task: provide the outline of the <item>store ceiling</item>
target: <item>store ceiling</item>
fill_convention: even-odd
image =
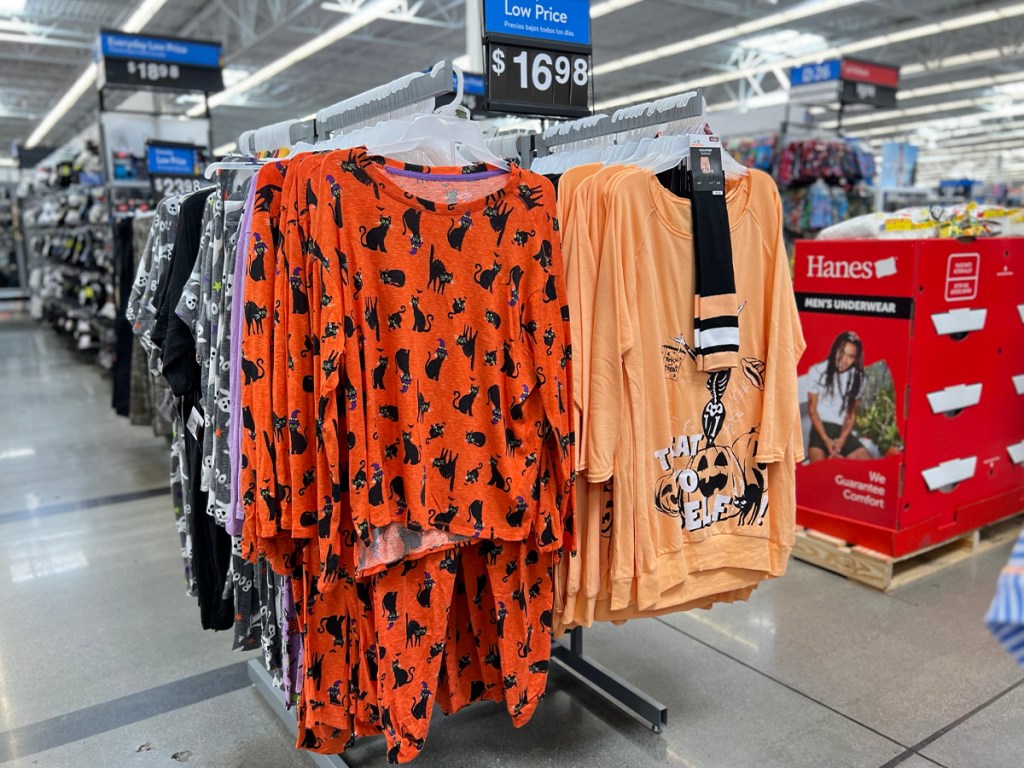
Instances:
[[[982,132],[1004,134],[1007,158],[1024,140],[1024,67],[1024,3],[941,0],[622,0],[592,0],[599,13],[593,20],[596,105],[604,111],[702,83],[710,106],[777,104],[785,101],[784,74],[790,63],[827,57],[836,51],[904,67],[899,111],[868,113],[847,124],[848,131],[882,141],[925,130],[933,143],[969,140],[973,117],[983,114]],[[373,86],[465,51],[464,0],[409,0],[404,19],[382,18],[213,110],[214,145],[228,144],[244,129],[304,115]],[[25,0],[23,11],[10,15],[18,0],[0,0],[0,158],[14,141],[24,142],[90,63],[92,39],[101,27],[118,28],[148,0]],[[223,41],[228,75],[243,77],[319,35],[347,17],[318,0],[168,0],[144,26],[143,32]],[[95,119],[95,89],[90,88],[41,142],[60,145]],[[653,51],[658,57],[629,66],[622,59]]]

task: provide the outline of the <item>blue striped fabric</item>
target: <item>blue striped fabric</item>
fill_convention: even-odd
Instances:
[[[984,622],[995,637],[1019,664],[1024,665],[1024,530],[1014,546],[1010,560],[1000,574],[997,584],[996,593]]]

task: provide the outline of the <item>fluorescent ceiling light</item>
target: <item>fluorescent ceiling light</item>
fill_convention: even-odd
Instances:
[[[777,69],[785,69],[908,40],[937,34],[997,20],[1014,18],[1024,15],[1024,3],[1019,3],[996,10],[969,14],[942,22],[931,23],[901,31],[828,48],[815,54],[796,56],[783,60],[725,72],[672,85],[635,93],[630,95],[602,101],[595,106],[600,111],[630,104],[652,100],[699,88],[722,84],[767,73]],[[664,47],[650,53],[663,52],[656,55],[640,54],[647,57],[642,60],[612,67],[608,64],[593,68],[595,74],[612,71],[670,55]],[[726,39],[730,39],[745,25],[722,31]],[[686,42],[694,43],[708,36],[701,36]],[[631,60],[638,57],[627,57]]]
[[[599,4],[591,6],[590,13],[591,19],[598,18],[603,16],[626,8],[641,2],[641,0],[608,0]]]
[[[0,158],[0,167],[14,167],[17,165],[16,161],[12,158]],[[0,458],[6,458],[5,454],[0,454]]]
[[[1013,139],[1024,139],[1024,123],[1015,122],[985,126],[980,125],[938,133],[933,131],[923,132],[909,138],[908,142],[920,147],[922,152],[953,147],[977,145],[991,146],[997,143]],[[877,151],[885,142],[879,139],[874,139],[869,142]]]
[[[168,0],[144,0],[124,23],[121,28],[124,32],[131,33],[135,33],[141,31],[145,26],[160,10]]]
[[[789,92],[781,89],[742,100],[736,100],[709,105],[709,110],[712,114],[740,110],[745,112],[753,110],[785,105],[789,99]]]
[[[229,67],[222,70],[224,84],[228,87],[232,86],[240,82],[251,74],[248,70],[236,67]]]
[[[993,89],[998,93],[1007,94],[1016,97],[1024,96],[1024,73],[1020,77],[1010,81],[1004,81]]]
[[[977,155],[983,155],[982,160],[989,158],[993,160],[1000,158],[1017,158],[1024,149],[1024,142],[1018,141],[1001,149],[997,149],[982,147],[967,148],[962,150],[928,154],[918,158],[918,164],[929,165],[940,163],[948,163],[952,161],[962,161]],[[976,164],[977,160],[971,161]]]
[[[844,128],[857,125],[864,125],[898,119],[904,117],[910,117],[940,112],[946,112],[980,106],[1011,102],[1013,97],[1003,94],[992,95],[930,104],[893,110],[884,110],[845,118],[842,122]],[[827,129],[838,128],[840,124],[837,120],[820,123],[820,127]],[[1018,74],[1016,79],[1021,79],[1024,75]]]
[[[592,69],[595,76],[617,71],[724,42],[730,42],[740,37],[751,35],[770,28],[802,20],[864,2],[864,0],[822,0],[818,2],[812,2],[790,9],[767,15],[761,18],[686,39],[645,52],[628,56],[596,66]],[[683,92],[689,89],[683,89],[675,92]]]
[[[1013,107],[1004,107],[996,111],[986,112],[983,117],[973,115],[963,116],[959,118],[941,117],[925,120],[906,122],[896,125],[882,126],[875,128],[864,129],[856,132],[857,138],[865,138],[873,136],[909,136],[913,130],[938,124],[947,125],[951,127],[958,125],[978,127],[982,120],[988,121],[997,119],[1024,115],[1024,105]],[[959,119],[963,122],[953,122]]]
[[[827,40],[821,35],[804,32],[794,29],[785,29],[741,40],[737,45],[746,49],[775,55],[788,54],[802,54],[815,52],[828,47]]]
[[[354,33],[399,7],[405,0],[375,0],[361,7],[359,12],[350,16],[325,32],[301,45],[238,82],[211,96],[208,102],[210,109],[223,105],[232,97],[244,93],[274,77],[295,64],[312,56],[325,48]],[[205,109],[203,105],[198,105],[185,113],[192,118],[204,113]]]
[[[905,101],[937,95],[948,94],[962,91],[993,87],[998,84],[999,80],[993,77],[982,77],[958,81],[940,83],[900,92],[896,95],[899,101]],[[1024,75],[1014,74],[1013,78],[1022,78]]]
[[[1008,54],[1007,49],[995,48],[981,50],[952,56],[928,62],[905,65],[901,67],[901,76],[911,76],[937,70],[955,68],[999,59]]]
[[[38,145],[53,128],[94,84],[97,76],[98,67],[96,63],[91,63],[45,117],[25,143],[26,148],[32,148]]]
[[[25,144],[28,149],[38,145],[77,102],[94,84],[98,73],[98,65],[92,62],[35,129]],[[168,0],[144,0],[121,27],[124,32],[133,33],[140,32]]]
[[[898,92],[897,97],[900,101],[911,100],[935,95],[956,93],[957,92],[992,88],[997,93],[1004,93],[1014,96],[1024,93],[1024,73],[1018,72],[1011,72],[1000,75],[980,77],[940,83],[933,85]]]
[[[237,142],[232,141],[214,148],[212,153],[216,156],[222,156],[227,154],[237,148]]]
[[[997,139],[1011,135],[1007,131],[1019,132],[1024,137],[1024,122],[1008,122],[989,124],[977,123],[971,126],[957,127],[948,127],[940,132],[932,127],[924,127],[920,133],[928,140],[943,144],[951,140],[966,137],[975,137],[972,140],[993,138]]]
[[[1024,140],[1024,131],[1018,130],[1000,134],[984,135],[979,135],[972,138],[946,142],[942,142],[938,145],[937,149],[949,149],[961,147],[976,147],[994,150],[1002,149],[1013,146],[1019,146]]]
[[[0,0],[0,14],[9,15],[20,14],[25,10],[26,4],[26,0]]]

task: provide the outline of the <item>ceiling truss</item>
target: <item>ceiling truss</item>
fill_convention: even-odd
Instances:
[[[309,61],[298,64],[214,114],[215,144],[229,140],[245,128],[302,115],[378,83],[465,52],[465,0],[405,0],[397,9]],[[29,0],[23,20],[0,16],[0,153],[15,140],[23,140],[88,64],[96,30],[120,25],[141,0]],[[146,32],[216,40],[224,44],[224,66],[250,73],[358,11],[368,0],[172,0],[146,28]],[[706,88],[709,103],[759,104],[789,88],[786,68],[777,64],[795,53],[769,53],[739,46],[739,40],[731,40],[601,76],[595,85],[601,98],[614,98],[739,70],[755,73]],[[595,63],[607,62],[710,31],[728,28],[803,4],[810,0],[644,0],[593,21]],[[905,77],[906,89],[1016,71],[1024,57],[1024,15],[917,38],[862,52],[864,58],[897,64],[924,64]],[[982,11],[1013,6],[1013,0],[908,0],[901,2],[869,0],[778,28],[821,35],[834,45]],[[87,94],[45,141],[60,144],[94,119],[97,102]],[[950,62],[968,52],[997,51],[981,61]],[[952,93],[913,101],[914,106],[968,97]]]

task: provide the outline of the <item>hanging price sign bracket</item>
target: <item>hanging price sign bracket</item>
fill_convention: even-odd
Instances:
[[[524,0],[484,0],[485,100],[489,111],[531,115],[577,117],[591,114],[592,88],[589,0],[566,0],[548,5]]]

